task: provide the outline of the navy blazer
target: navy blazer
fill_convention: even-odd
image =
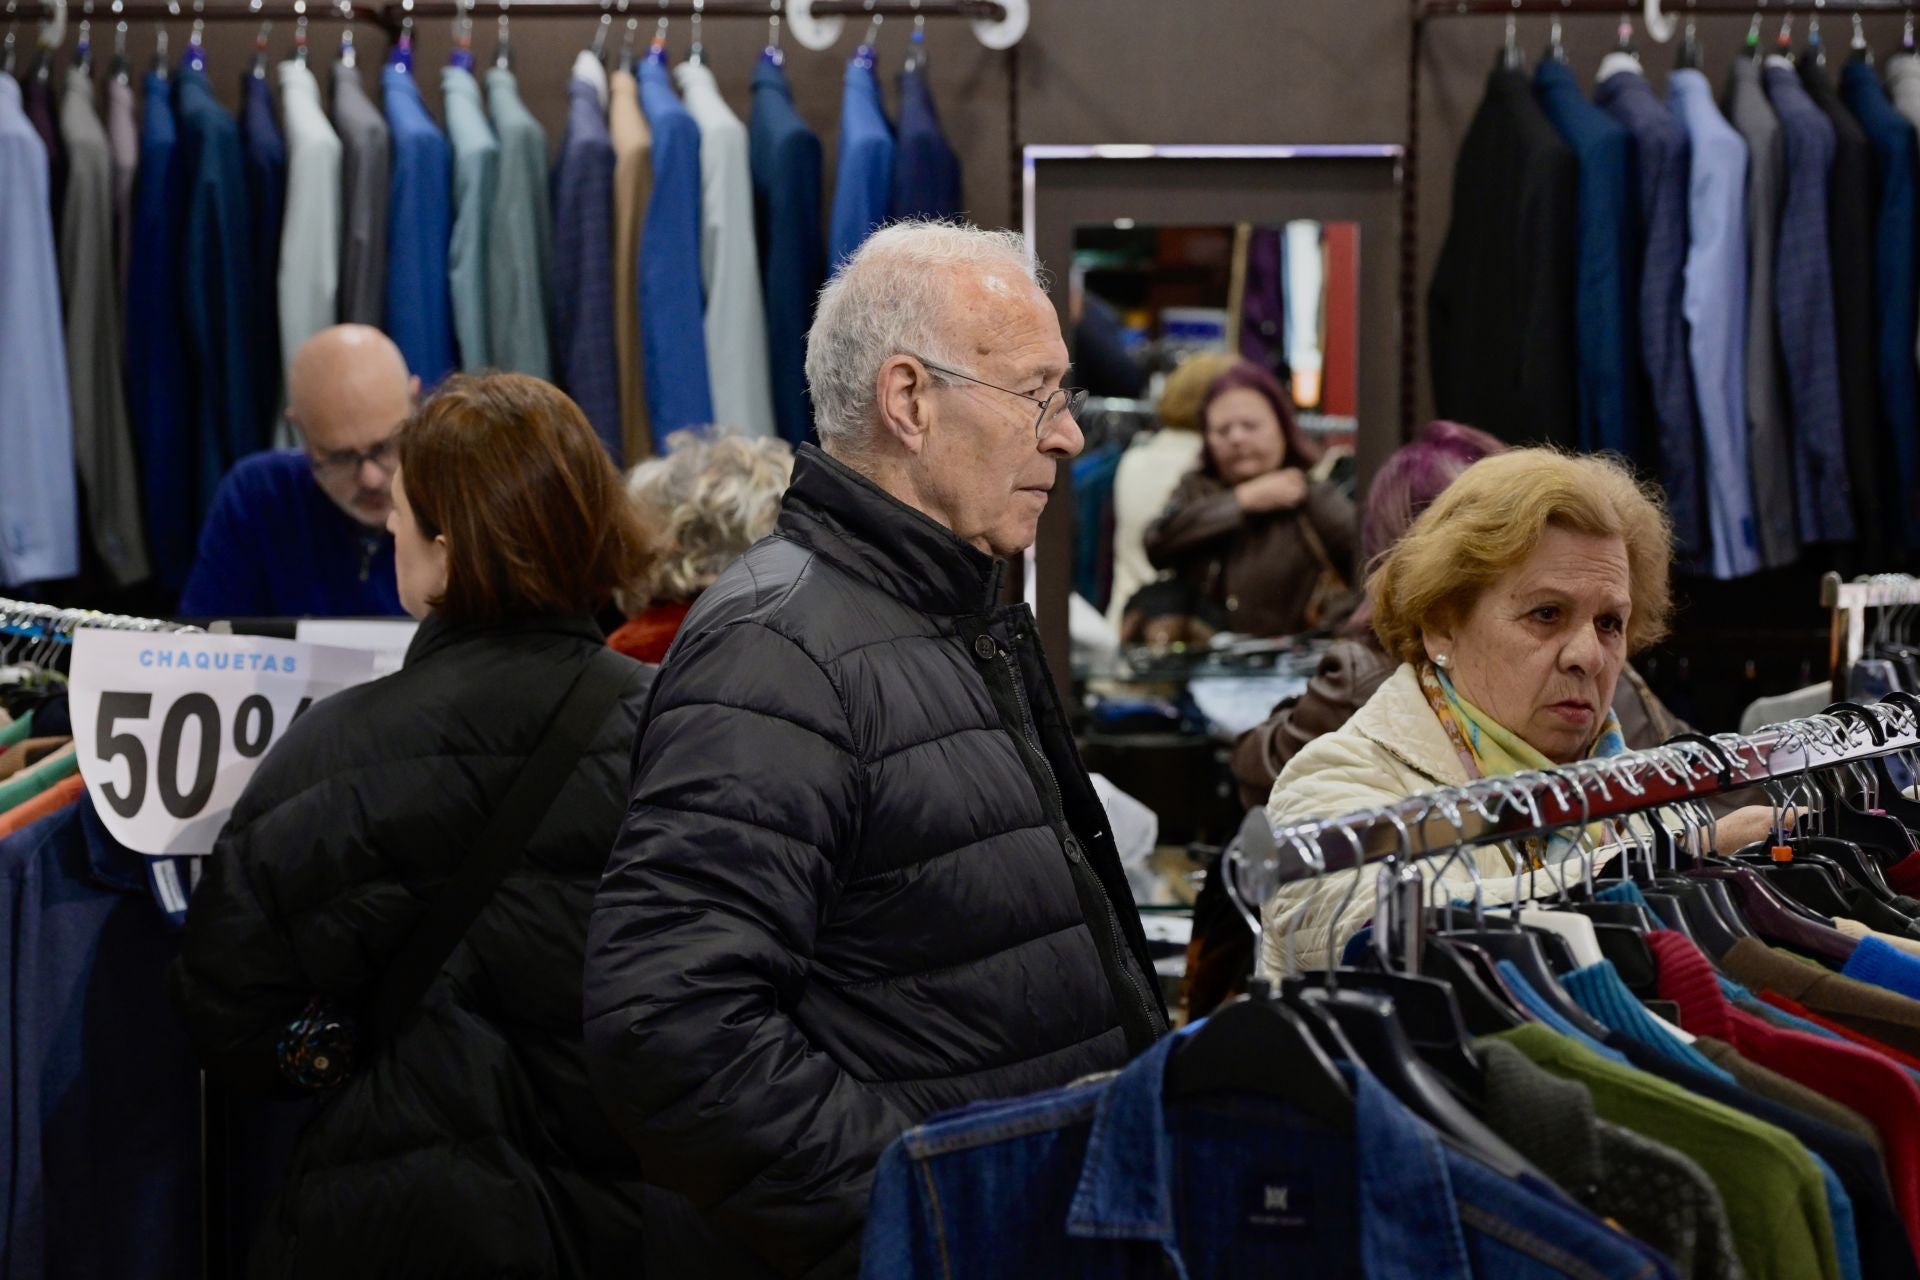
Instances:
[[[823,155],[821,142],[796,111],[782,67],[763,57],[753,76],[753,102],[750,120],[750,158],[776,421],[781,436],[796,445],[813,438],[811,405],[805,377],[806,339],[825,269],[825,247],[822,214]]]
[[[204,72],[183,66],[175,80],[175,105],[179,161],[185,204],[178,292],[184,311],[187,356],[188,408],[199,463],[193,497],[196,517],[209,511],[226,469],[257,448],[263,432],[254,378],[256,318],[250,288],[248,199],[238,125],[217,100]]]

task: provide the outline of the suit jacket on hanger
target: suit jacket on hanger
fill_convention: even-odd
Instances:
[[[139,481],[124,393],[113,247],[113,185],[110,142],[96,107],[94,85],[82,68],[65,81],[59,124],[69,157],[69,177],[60,222],[59,248],[75,457],[85,497],[87,530],[91,544],[119,587],[147,579],[149,568],[140,522]]]
[[[1920,212],[1915,183],[1920,174],[1914,126],[1894,107],[1867,62],[1851,60],[1842,72],[1841,94],[1866,136],[1872,148],[1874,189],[1876,195],[1873,259],[1873,326],[1882,438],[1895,464],[1880,471],[1881,494],[1891,512],[1898,513],[1889,532],[1898,533],[1907,548],[1920,547],[1920,505],[1909,500],[1920,484],[1920,384],[1915,378],[1916,307],[1920,307],[1920,286],[1916,279],[1915,224]]]
[[[756,223],[764,284],[774,408],[779,435],[797,446],[813,436],[812,410],[805,377],[806,338],[825,271],[825,250],[822,217],[822,144],[794,107],[783,68],[763,58],[756,69],[753,82],[753,105],[749,126]]]
[[[336,62],[333,73],[333,121],[342,146],[341,181],[343,232],[339,263],[338,318],[341,322],[385,325],[387,226],[391,161],[391,140],[388,125],[364,90],[358,69]]]
[[[197,434],[189,410],[179,282],[183,176],[172,96],[167,79],[152,71],[146,75],[127,292],[126,361],[129,410],[138,445],[147,543],[153,575],[163,588],[177,592],[193,566],[201,512],[195,493]]]
[[[614,219],[612,264],[622,450],[625,465],[630,466],[653,454],[644,386],[644,362],[639,305],[640,245],[652,184],[652,136],[639,104],[639,83],[630,71],[618,71],[610,77],[609,133],[614,151]]]
[[[218,100],[204,72],[184,65],[176,74],[174,87],[184,211],[175,306],[184,302],[188,389],[186,398],[194,428],[188,455],[197,458],[193,521],[195,529],[211,507],[223,476],[236,461],[260,449],[264,431],[256,378],[263,321],[255,315],[256,294],[251,286],[251,239],[247,182],[239,126]],[[266,368],[277,372],[277,342]]]
[[[1786,162],[1781,128],[1762,86],[1761,69],[1749,58],[1738,58],[1731,67],[1724,101],[1729,119],[1748,145],[1748,179],[1745,210],[1747,238],[1747,301],[1744,351],[1745,392],[1757,532],[1765,567],[1781,567],[1799,558],[1790,416],[1778,346],[1774,274]]]
[[[547,320],[551,305],[551,255],[552,235],[546,135],[519,95],[517,78],[510,69],[495,67],[485,72],[489,113],[499,146],[498,173],[489,228],[487,293],[493,366],[549,380],[552,366]]]
[[[1575,262],[1576,161],[1536,102],[1522,73],[1496,68],[1465,137],[1455,169],[1451,221],[1427,297],[1429,356],[1439,415],[1477,425],[1510,442],[1547,441],[1575,447],[1581,442],[1581,410],[1576,387]]]
[[[1894,461],[1878,404],[1875,314],[1875,225],[1878,206],[1871,149],[1862,126],[1843,105],[1826,70],[1811,58],[1803,60],[1800,73],[1811,99],[1832,124],[1835,144],[1829,184],[1828,236],[1844,439],[1857,528],[1857,549],[1864,565],[1882,564],[1890,548],[1903,542],[1904,522],[1897,513],[1907,495],[1889,484]]]
[[[1849,542],[1856,536],[1855,501],[1847,463],[1836,336],[1828,224],[1828,185],[1835,143],[1832,123],[1808,95],[1795,71],[1769,65],[1763,72],[1766,89],[1782,128],[1787,171],[1776,256],[1775,287],[1779,339],[1793,413],[1799,526],[1803,543]]]
[[[1620,70],[1602,80],[1594,91],[1598,105],[1626,128],[1631,137],[1637,198],[1638,352],[1647,399],[1638,451],[1629,453],[1648,472],[1659,476],[1665,488],[1681,566],[1704,569],[1711,553],[1705,511],[1698,414],[1689,360],[1684,299],[1688,230],[1689,144],[1685,129],[1637,71]]]

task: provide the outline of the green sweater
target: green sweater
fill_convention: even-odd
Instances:
[[[1529,1025],[1491,1037],[1516,1047],[1540,1067],[1588,1087],[1600,1117],[1682,1152],[1708,1172],[1725,1205],[1743,1267],[1750,1280],[1839,1280],[1839,1264],[1822,1174],[1804,1147],[1791,1135],[1638,1070],[1608,1061],[1544,1026]]]

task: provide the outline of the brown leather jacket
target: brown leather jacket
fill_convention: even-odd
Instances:
[[[1330,563],[1350,590],[1355,584],[1356,511],[1352,503],[1334,484],[1313,482],[1301,507],[1286,511],[1251,514],[1242,511],[1232,488],[1207,471],[1197,470],[1183,478],[1162,514],[1147,528],[1143,544],[1155,569],[1172,569],[1201,596],[1224,610],[1227,629],[1252,636],[1290,635],[1308,628],[1307,608],[1322,574],[1322,563],[1300,526],[1309,521]]]
[[[1383,652],[1373,634],[1366,637],[1336,640],[1324,655],[1304,694],[1280,703],[1267,721],[1240,736],[1230,763],[1244,804],[1251,807],[1267,804],[1276,777],[1296,753],[1315,738],[1339,729],[1395,671],[1397,664]],[[1614,704],[1628,748],[1639,749],[1658,745],[1675,734],[1691,730],[1670,712],[1630,665],[1626,666],[1616,687]]]

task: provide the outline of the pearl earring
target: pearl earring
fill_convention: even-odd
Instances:
[[[1447,654],[1442,653],[1434,656],[1434,661],[1437,666],[1441,668],[1446,668],[1449,664],[1450,659]]]

